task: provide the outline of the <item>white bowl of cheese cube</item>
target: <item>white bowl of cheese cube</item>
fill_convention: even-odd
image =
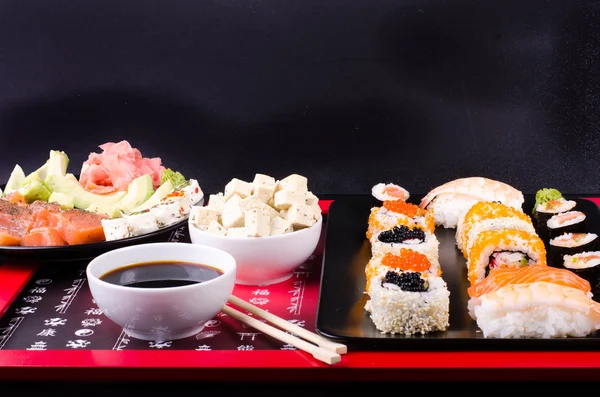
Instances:
[[[192,243],[209,246],[226,251],[236,259],[237,266],[236,283],[246,285],[268,285],[284,281],[291,277],[294,271],[312,255],[318,244],[322,229],[322,216],[317,197],[308,190],[307,178],[294,174],[278,181],[273,177],[257,173],[252,183],[233,178],[226,186],[223,193],[210,195],[207,206],[194,206],[190,212],[189,223],[189,230]]]

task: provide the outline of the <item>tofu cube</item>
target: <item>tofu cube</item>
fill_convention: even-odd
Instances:
[[[253,196],[255,196],[263,202],[269,204],[269,205],[273,202],[273,198],[275,191],[275,185],[271,186],[265,185],[255,185],[253,191]]]
[[[281,190],[275,193],[274,198],[274,207],[278,210],[284,210],[289,209],[292,204],[296,203],[301,204],[305,204],[305,193],[287,189],[285,190]]]
[[[283,234],[293,232],[293,228],[292,224],[288,221],[280,217],[272,218],[270,225],[270,234],[271,236]]]
[[[289,190],[296,191],[300,193],[304,193],[308,191],[307,177],[302,176],[297,174],[293,174],[281,180],[277,183],[276,192],[280,190]]]
[[[239,195],[235,194],[225,203],[224,209],[221,215],[222,223],[225,228],[244,227],[244,212],[241,205],[242,203],[242,199]]]
[[[234,178],[225,186],[224,197],[227,202],[232,196],[237,194],[239,196],[243,199],[251,195],[252,194],[253,186],[252,184],[241,180],[236,178]]]
[[[311,206],[318,204],[319,200],[317,196],[316,196],[311,192],[310,191],[305,193],[305,204]]]
[[[286,219],[292,224],[295,230],[306,228],[312,226],[315,222],[313,214],[313,207],[302,204],[293,203],[290,207],[288,211]]]
[[[233,228],[227,229],[227,233],[226,236],[235,237],[246,237],[246,231],[245,227],[237,227]]]
[[[220,212],[215,209],[201,206],[192,206],[190,213],[190,218],[193,224],[200,226],[204,225],[208,226],[213,220],[219,222]]]
[[[251,237],[262,237],[270,235],[270,225],[271,219],[269,213],[265,209],[257,208],[246,210],[245,215],[245,222],[246,236]]]
[[[226,201],[224,196],[222,192],[217,194],[213,194],[209,196],[209,198],[207,207],[213,209],[217,210],[218,212],[222,212],[224,208]]]
[[[217,235],[224,236],[226,235],[227,231],[223,226],[216,221],[212,221],[206,228],[206,232]]]
[[[276,183],[275,178],[272,177],[267,175],[257,173],[252,183],[255,189],[258,186],[263,186],[272,187],[274,190]]]
[[[322,213],[321,207],[319,206],[318,202],[311,206],[313,210],[313,219],[316,221],[321,217]]]
[[[247,210],[255,208],[259,208],[264,210],[268,212],[271,218],[278,217],[279,215],[278,211],[271,207],[267,204],[263,202],[255,196],[253,195],[242,200],[241,207],[242,207],[242,211],[246,212]]]

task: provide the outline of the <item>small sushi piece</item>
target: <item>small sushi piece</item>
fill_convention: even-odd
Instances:
[[[600,299],[600,251],[589,251],[571,255],[565,255],[564,258],[563,266],[573,273],[589,282],[591,286],[591,291],[595,300]]]
[[[597,234],[593,233],[566,233],[550,240],[548,250],[548,259],[551,266],[560,267],[563,265],[565,255],[573,255],[589,251],[595,251],[600,249],[600,240]]]
[[[449,299],[450,293],[445,282],[437,272],[430,272],[430,264],[425,255],[408,249],[402,249],[399,255],[387,254],[372,258],[366,270],[368,283],[367,292],[370,298],[365,307],[377,329],[384,334],[394,334],[413,335],[446,330],[449,325]]]
[[[372,195],[378,200],[383,202],[386,201],[392,201],[399,200],[406,201],[409,199],[410,195],[408,191],[402,187],[398,185],[390,183],[380,183],[372,187]]]
[[[382,207],[372,207],[368,221],[368,228],[366,233],[367,239],[371,240],[372,236],[382,231],[392,229],[393,227],[402,225],[410,227],[418,226],[423,228],[423,230],[429,233],[434,233],[435,229],[434,214],[430,211],[419,208],[419,206],[399,200],[394,201],[387,201],[383,203]]]
[[[510,207],[499,202],[478,202],[471,207],[457,227],[456,234],[456,244],[466,258],[476,238],[481,232],[485,231],[505,229],[513,229],[535,234],[536,230],[530,217],[520,210]]]
[[[513,229],[501,229],[481,232],[476,238],[471,249],[468,253],[467,266],[470,285],[475,285],[485,279],[491,269],[504,268],[516,268],[536,265],[547,266],[546,251],[543,241],[535,234]]]
[[[542,230],[546,228],[548,220],[555,215],[571,211],[575,208],[577,204],[576,201],[561,198],[559,199],[546,201],[536,206],[534,210],[534,217],[537,223],[539,229]]]
[[[600,329],[600,304],[592,300],[585,291],[580,289],[544,281],[508,284],[498,289],[470,299],[467,304],[469,314],[477,323],[485,338],[544,338],[584,337]]]
[[[583,233],[587,232],[586,215],[580,211],[568,211],[552,216],[546,223],[549,237],[553,238],[566,233]]]
[[[386,253],[399,254],[401,249],[411,249],[426,255],[432,267],[439,268],[439,242],[434,233],[426,233],[421,227],[415,226],[411,227],[402,225],[378,233],[371,238],[371,250],[373,256]]]
[[[446,228],[455,228],[459,221],[474,204],[480,201],[497,201],[514,208],[521,209],[524,202],[524,197],[522,192],[505,183],[482,177],[459,178],[432,189],[422,200],[419,206],[424,209],[432,209],[435,215],[435,223]]]

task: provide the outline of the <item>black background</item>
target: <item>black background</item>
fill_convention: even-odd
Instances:
[[[0,174],[3,181],[17,162],[29,173],[43,163],[50,149],[66,150],[73,162],[70,171],[77,173],[82,161],[103,142],[127,139],[146,156],[160,156],[166,164],[198,179],[205,191],[221,190],[232,176],[249,179],[258,171],[281,178],[294,171],[308,176],[313,191],[323,194],[367,193],[375,182],[392,180],[417,194],[453,178],[480,175],[505,181],[530,194],[547,185],[572,193],[600,193],[599,151],[600,1],[553,0],[453,1],[399,0],[217,0],[104,0],[86,1],[56,0],[3,0],[0,5]]]

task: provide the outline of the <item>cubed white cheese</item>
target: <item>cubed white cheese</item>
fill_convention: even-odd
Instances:
[[[278,182],[276,188],[276,192],[280,190],[289,190],[296,191],[300,193],[304,193],[308,191],[308,182],[306,177],[297,174],[293,174],[279,181]]]
[[[157,224],[155,214],[151,211],[130,215],[127,215],[124,217],[129,225],[131,232],[132,236],[137,236],[142,235],[153,232],[159,229],[159,225]]]
[[[270,234],[271,236],[284,234],[287,233],[293,232],[293,228],[292,224],[288,221],[280,217],[279,217],[272,219],[270,225]]]
[[[253,208],[245,211],[245,223],[246,235],[249,237],[262,237],[270,235],[270,224],[271,218],[268,211],[265,209],[257,208]]]
[[[313,215],[313,207],[308,206],[304,204],[299,204],[295,203],[290,206],[287,215],[287,219],[293,226],[295,230],[312,226],[315,222]]]
[[[227,231],[226,236],[237,237],[246,237],[246,231],[245,227],[237,227],[235,228],[231,228],[227,229]]]
[[[254,178],[253,183],[255,189],[258,186],[265,186],[275,188],[276,183],[275,178],[272,177],[264,174],[261,174],[257,173]]]
[[[204,194],[199,185],[198,181],[194,179],[190,179],[189,181],[189,185],[188,185],[182,189],[184,192],[190,199],[191,204],[195,204],[199,202],[204,196]]]
[[[322,213],[321,207],[319,205],[317,201],[315,204],[311,205],[311,206],[313,210],[313,219],[316,221],[321,217]]]
[[[252,194],[253,186],[252,184],[241,180],[236,178],[234,178],[225,186],[224,197],[227,202],[232,196],[236,194],[242,198],[246,198]]]
[[[278,210],[284,210],[289,208],[292,204],[296,203],[301,204],[305,204],[305,196],[303,192],[299,192],[294,190],[286,190],[279,190],[274,196],[274,207]]]
[[[313,204],[318,204],[319,200],[317,196],[316,196],[311,192],[307,192],[304,194],[305,200],[305,204],[311,206],[315,205]]]
[[[273,201],[273,198],[275,190],[275,185],[271,186],[263,185],[255,185],[253,191],[252,195],[255,196],[263,202],[269,204],[270,206]]]
[[[113,219],[102,219],[101,221],[103,228],[106,240],[108,241],[117,240],[124,238],[131,237],[132,235],[130,228],[125,218],[117,218]]]
[[[227,229],[226,229],[220,224],[216,221],[212,221],[207,227],[205,231],[209,233],[217,235],[224,236],[227,234]]]
[[[279,211],[280,218],[281,216],[283,219],[287,219],[288,215],[288,210],[283,210]]]
[[[197,226],[202,225],[207,225],[214,221],[220,222],[219,221],[220,212],[215,209],[207,207],[199,206],[193,206],[190,213],[190,221]]]
[[[209,200],[207,206],[209,208],[211,208],[221,212],[223,211],[226,201],[224,196],[222,192],[217,194],[213,194],[209,196]]]
[[[278,217],[279,215],[278,211],[273,208],[267,204],[258,199],[256,196],[252,195],[242,200],[241,205],[242,211],[246,211],[250,209],[257,208],[263,209],[268,212],[271,218]]]
[[[222,223],[225,228],[240,227],[244,227],[244,212],[241,207],[242,199],[239,195],[235,194],[225,203],[224,209],[221,215]]]

